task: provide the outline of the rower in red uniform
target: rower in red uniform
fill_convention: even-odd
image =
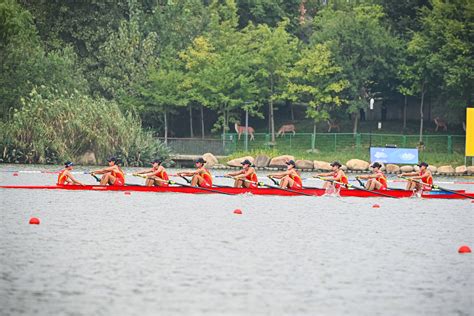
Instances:
[[[146,177],[145,186],[156,186],[167,187],[169,178],[167,173],[165,169],[162,165],[162,159],[158,158],[151,162],[153,168],[138,172],[133,175],[142,175]]]
[[[330,165],[332,168],[332,172],[326,173],[321,173],[314,176],[317,177],[329,177],[327,178],[320,178],[323,180],[333,180],[331,181],[326,181],[323,186],[324,189],[327,189],[331,187],[337,190],[339,190],[341,183],[346,186],[348,183],[348,179],[344,172],[341,168],[343,166],[337,161],[333,161]],[[333,183],[335,182],[340,182],[338,183]]]
[[[403,173],[398,176],[401,177],[409,177],[409,179],[422,181],[420,183],[413,181],[408,181],[406,189],[411,191],[415,190],[417,191],[428,190],[432,190],[433,180],[432,174],[428,167],[429,166],[426,162],[422,162],[418,165],[420,168],[419,172]]]
[[[103,175],[100,181],[100,185],[108,185],[123,186],[125,183],[125,176],[122,170],[119,165],[120,161],[117,157],[112,157],[107,159],[109,166],[105,168],[91,172],[93,175],[97,174],[101,174]]]
[[[256,172],[252,165],[252,163],[247,159],[242,162],[241,163],[243,167],[243,169],[239,171],[233,173],[229,173],[225,176],[233,177],[235,179],[234,186],[234,187],[239,188],[258,188],[258,183],[257,185],[258,180]]]
[[[191,184],[192,186],[196,186],[210,188],[212,187],[212,177],[210,173],[204,166],[206,162],[203,158],[200,158],[195,161],[196,169],[195,171],[177,173],[178,176],[192,176]]]
[[[371,167],[372,169],[373,167],[373,173],[374,174],[357,176],[356,178],[361,179],[365,179],[369,180],[365,183],[365,188],[368,190],[386,190],[387,188],[387,180],[383,172],[380,170],[382,166],[379,162],[374,162]]]
[[[296,170],[296,165],[294,160],[290,160],[286,162],[287,167],[287,171],[281,173],[273,174],[268,175],[269,178],[272,178],[281,179],[280,183],[280,187],[282,188],[293,189],[302,189],[302,180],[299,174]]]
[[[61,170],[58,176],[57,183],[57,185],[84,185],[83,183],[75,179],[71,172],[73,169],[74,164],[70,161],[66,161],[65,164],[65,169]]]

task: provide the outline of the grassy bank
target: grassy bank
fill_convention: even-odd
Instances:
[[[272,157],[288,154],[288,155],[292,155],[297,159],[329,161],[337,160],[344,164],[351,159],[360,159],[368,161],[370,160],[369,154],[367,150],[359,150],[361,151],[352,150],[333,152],[309,153],[305,151],[300,151],[284,152],[276,150],[254,150],[249,152],[242,151],[236,152],[229,156],[226,161],[245,156],[250,156],[254,157],[258,155],[266,155]],[[419,156],[420,160],[425,161],[432,165],[438,166],[445,165],[450,165],[454,166],[464,165],[464,155],[456,152],[452,154],[428,153],[420,152]],[[467,163],[470,164],[470,158]]]

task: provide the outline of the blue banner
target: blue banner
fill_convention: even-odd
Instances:
[[[370,156],[371,162],[391,163],[398,164],[418,164],[418,149],[414,148],[394,148],[374,147],[370,147]]]

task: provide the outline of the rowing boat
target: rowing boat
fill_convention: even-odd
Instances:
[[[198,188],[192,187],[171,186],[165,187],[149,187],[138,185],[112,186],[100,185],[51,185],[34,185],[30,186],[24,185],[1,185],[0,189],[17,189],[60,190],[83,191],[119,191],[142,192],[156,192],[163,193],[170,192],[177,193],[200,194],[213,194],[217,193],[240,194],[250,193],[256,195],[300,196],[301,195],[293,191],[288,191],[265,187],[257,188],[243,188],[221,187],[216,187],[212,189],[216,192],[202,190]],[[421,195],[422,198],[448,199],[462,199],[465,197],[450,192],[439,190],[432,190],[430,191],[424,191]],[[341,189],[339,195],[345,197],[382,197],[371,192],[354,189]],[[383,190],[382,193],[398,198],[407,198],[413,196],[413,192],[404,190]],[[296,191],[315,196],[321,196],[325,194],[325,190],[318,188],[304,188]],[[469,196],[474,197],[474,192],[467,194],[464,190],[460,190],[456,193],[461,193]]]

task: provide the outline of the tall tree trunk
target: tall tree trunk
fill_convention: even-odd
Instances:
[[[359,118],[359,114],[360,113],[356,112],[354,114],[353,112],[354,118],[353,133],[354,137],[355,137],[358,131],[358,124]]]
[[[424,105],[425,89],[425,82],[422,83],[421,92],[420,113],[420,124],[419,137],[419,141],[420,145],[421,145],[423,138],[423,131],[424,117],[424,113],[423,109]]]
[[[167,112],[165,109],[163,116],[164,114],[164,141],[166,145],[168,142],[168,127],[167,116]]]
[[[269,112],[270,124],[271,142],[274,143],[275,143],[275,135],[274,116],[273,96],[274,90],[274,86],[273,77],[274,76],[270,75],[270,86],[271,90],[269,104]]]
[[[406,123],[407,125],[407,97],[406,94],[404,100],[403,117],[403,129],[405,130],[407,126]]]
[[[291,120],[294,121],[294,111],[293,104],[294,103],[290,102],[290,108]]]
[[[313,135],[312,144],[311,148],[313,153],[314,153],[315,147],[315,143],[317,128],[317,123],[315,120],[313,123]]]
[[[226,134],[227,120],[227,116],[226,109],[225,111],[226,106],[224,106],[223,115],[223,146],[224,152],[225,150]]]
[[[205,136],[204,116],[203,106],[202,104],[200,108],[201,122],[201,136],[203,140]]]
[[[192,138],[194,137],[193,130],[193,122],[192,107],[193,106],[189,105],[189,114],[190,130],[190,137]]]

